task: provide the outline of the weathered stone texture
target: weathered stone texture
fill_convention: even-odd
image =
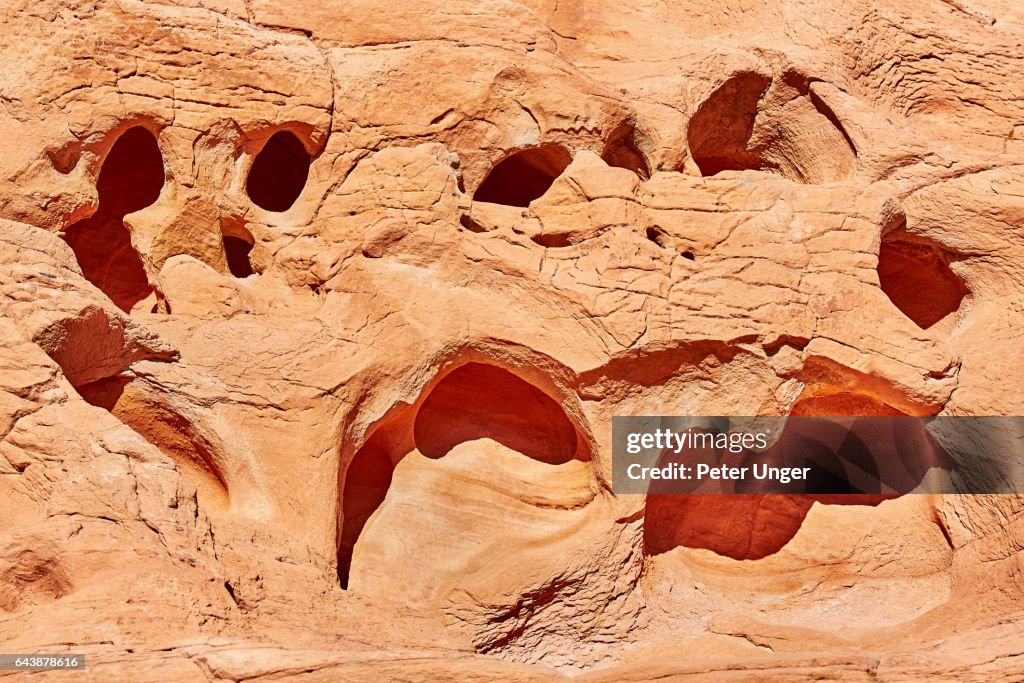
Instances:
[[[611,416],[618,414],[765,415],[811,414],[1012,415],[1024,412],[1024,99],[1024,11],[1012,0],[677,1],[435,0],[5,0],[0,18],[0,390],[0,650],[87,652],[86,673],[47,674],[46,680],[147,681],[586,680],[1022,680],[1024,506],[1019,496],[910,496],[860,505],[743,497],[652,501],[610,492]]]

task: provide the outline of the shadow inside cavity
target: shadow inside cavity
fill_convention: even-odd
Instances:
[[[247,192],[251,200],[259,207],[272,212],[284,212],[291,208],[300,196],[306,185],[308,179],[312,158],[301,141],[291,131],[278,131],[271,136],[254,160],[246,181]]]
[[[417,414],[414,425],[414,435],[417,447],[424,456],[438,459],[460,443],[487,437],[540,462],[561,464],[573,459],[577,449],[576,431],[559,404],[534,386],[499,367],[477,363],[469,363],[458,368],[445,377],[430,394]]]
[[[155,136],[144,127],[132,127],[121,135],[111,149],[102,166],[98,181],[99,206],[93,215],[70,226],[65,230],[64,238],[74,252],[85,277],[107,295],[118,307],[127,312],[152,292],[140,255],[133,246],[130,233],[124,222],[125,216],[155,203],[164,184],[163,160]]]
[[[355,546],[369,519],[384,502],[392,483],[395,468],[400,460],[415,449],[430,459],[444,458],[458,444],[487,438],[538,462],[550,465],[561,465],[578,458],[578,433],[559,403],[539,389],[505,369],[484,363],[467,363],[447,374],[430,392],[417,409],[409,408],[407,414],[380,425],[354,457],[345,475],[341,498],[342,518],[338,550],[338,575],[342,588],[348,588]],[[415,409],[415,418],[408,419]]]
[[[864,396],[843,393],[803,400],[794,407],[793,416],[823,415],[838,417],[854,413],[872,418],[847,418],[840,423],[821,420],[789,421],[775,444],[764,452],[740,454],[732,465],[751,467],[754,462],[781,467],[809,467],[808,481],[792,481],[790,494],[777,485],[768,490],[761,482],[746,480],[737,486],[737,493],[703,494],[679,493],[673,482],[653,481],[645,503],[644,545],[647,555],[658,555],[680,547],[705,549],[736,560],[757,560],[777,553],[796,536],[813,504],[875,506],[917,488],[931,467],[953,468],[953,462],[928,432],[923,423],[891,407]]]
[[[571,163],[572,157],[567,149],[558,144],[548,144],[518,151],[505,158],[495,166],[481,184],[474,194],[474,201],[526,208],[534,200],[544,195],[554,182]]]
[[[83,399],[92,405],[105,409],[172,460],[181,474],[196,487],[201,505],[225,510],[229,505],[228,488],[218,465],[217,449],[200,432],[196,425],[172,406],[171,402],[154,392],[142,389],[135,378],[125,375],[117,375],[74,387]]]

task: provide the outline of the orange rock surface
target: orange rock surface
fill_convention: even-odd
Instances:
[[[772,497],[615,495],[610,488],[612,415],[1024,415],[1024,362],[1024,9],[1009,0],[725,0],[716,3],[525,0],[273,0],[6,0],[0,21],[0,423],[0,652],[85,652],[87,670],[40,675],[54,681],[585,681],[1024,680],[1024,498],[1014,495],[917,495],[837,501]]]

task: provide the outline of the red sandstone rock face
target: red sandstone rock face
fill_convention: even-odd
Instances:
[[[644,680],[689,676],[701,680],[1021,680],[1021,498],[1014,496],[863,498],[616,496],[609,490],[612,415],[1021,414],[1020,332],[1024,319],[1023,13],[1002,0],[826,3],[514,2],[187,0],[15,0],[4,5],[0,110],[0,651],[87,652],[89,670],[48,680],[348,680]]]

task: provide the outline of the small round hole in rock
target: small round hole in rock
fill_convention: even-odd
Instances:
[[[463,214],[460,218],[460,223],[463,228],[472,232],[479,233],[486,232],[486,228],[485,228],[468,214]]]
[[[536,235],[531,238],[534,243],[546,248],[563,248],[573,246],[569,239],[569,235],[562,233],[550,233],[546,234]]]
[[[661,247],[665,247],[667,234],[660,228],[654,227],[648,227],[645,232],[647,239]]]
[[[279,131],[270,138],[256,157],[247,179],[247,191],[249,196],[256,205],[268,211],[281,212],[288,210],[297,200],[305,186],[308,176],[311,163],[311,157],[302,143],[295,135],[287,131]]]
[[[474,194],[474,201],[486,202],[519,207],[528,207],[530,203],[545,193],[571,162],[572,158],[568,150],[558,144],[550,144],[519,151],[504,159],[495,166]]]

